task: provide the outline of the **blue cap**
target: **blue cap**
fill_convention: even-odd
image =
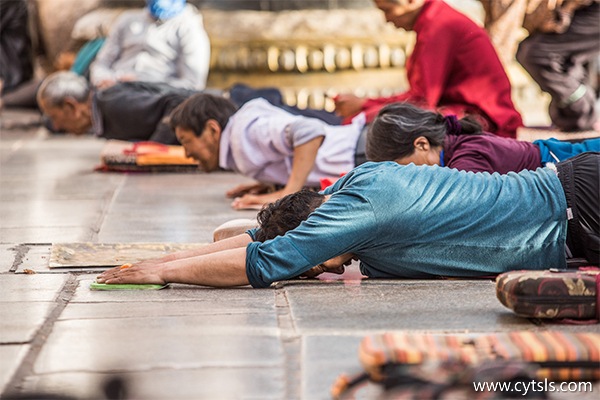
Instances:
[[[178,15],[182,12],[186,4],[186,0],[146,0],[148,10],[154,19],[164,20],[169,19]]]

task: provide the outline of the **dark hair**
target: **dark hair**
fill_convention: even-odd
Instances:
[[[170,124],[173,131],[178,127],[190,130],[194,132],[196,136],[201,136],[207,122],[210,119],[215,119],[222,129],[225,127],[229,119],[237,110],[236,106],[232,102],[226,98],[203,93],[199,93],[194,95],[187,99],[173,110],[170,116]]]
[[[305,189],[298,192],[290,194],[266,206],[258,213],[257,218],[259,226],[259,230],[255,233],[255,240],[263,242],[285,234],[287,231],[292,230],[299,226],[301,222],[307,219],[310,214],[324,202],[325,196],[314,191]]]
[[[453,117],[444,117],[442,114],[417,107],[409,103],[392,103],[382,108],[376,118],[371,125],[367,138],[366,150],[367,158],[371,161],[391,161],[408,156],[414,153],[414,140],[420,136],[426,137],[432,147],[444,146],[445,137],[448,134],[467,134],[478,134],[482,133],[481,125],[469,116],[456,121],[459,126],[457,130],[452,125]]]

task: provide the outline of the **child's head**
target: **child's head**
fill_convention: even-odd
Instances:
[[[226,98],[208,94],[200,93],[190,97],[173,110],[170,116],[170,123],[179,141],[185,149],[186,155],[199,161],[203,169],[208,172],[218,169],[219,144],[222,130],[226,125],[229,119],[236,111],[235,105]]]
[[[292,230],[299,226],[301,222],[307,219],[309,215],[325,201],[325,196],[316,192],[308,190],[304,190],[288,195],[266,206],[258,213],[257,218],[259,225],[259,229],[255,235],[255,240],[260,241],[266,241],[285,234],[287,231]]]

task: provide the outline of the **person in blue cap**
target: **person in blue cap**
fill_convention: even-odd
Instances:
[[[178,88],[200,90],[205,88],[209,70],[210,56],[210,45],[209,38],[203,27],[202,18],[197,9],[183,0],[147,0],[145,9],[127,11],[121,15],[114,25],[107,39],[90,68],[90,79],[93,85],[100,89],[112,86],[118,82],[127,81],[162,82]]]

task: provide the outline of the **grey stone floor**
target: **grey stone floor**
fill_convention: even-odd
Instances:
[[[340,373],[358,371],[357,346],[364,334],[394,330],[440,333],[479,333],[515,330],[559,330],[600,332],[599,326],[552,325],[515,317],[496,300],[493,282],[484,280],[463,281],[361,280],[355,266],[342,277],[329,276],[322,280],[282,282],[262,291],[249,288],[221,289],[176,285],[158,292],[92,292],[88,288],[98,270],[90,269],[48,269],[48,260],[51,244],[65,242],[162,242],[209,243],[214,227],[230,219],[254,217],[255,212],[233,212],[223,194],[227,188],[247,180],[232,173],[199,174],[123,174],[94,172],[104,141],[92,138],[52,135],[28,123],[35,115],[3,111],[2,119],[9,122],[0,134],[0,388],[3,394],[42,391],[67,394],[81,398],[99,398],[102,381],[115,374],[126,378],[132,399],[328,399],[331,385]],[[378,388],[369,384],[357,394],[357,398],[382,398]],[[32,269],[37,274],[24,274],[24,269]]]

